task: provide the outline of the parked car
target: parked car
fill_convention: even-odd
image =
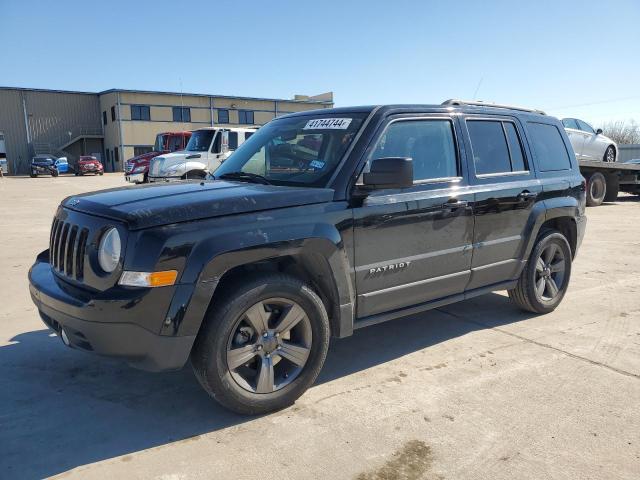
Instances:
[[[144,183],[148,182],[148,173],[151,160],[159,155],[184,150],[191,136],[191,132],[186,131],[184,132],[166,132],[158,134],[152,151],[139,155],[128,160],[125,164],[125,181],[135,183]]]
[[[56,157],[50,154],[40,154],[33,157],[31,162],[30,171],[30,175],[32,178],[36,177],[41,174],[50,175],[54,177],[57,177],[59,173],[55,165]]]
[[[66,157],[60,157],[55,160],[54,165],[58,173],[68,173],[69,169],[69,166],[68,161]]]
[[[497,290],[506,290],[518,308],[540,314],[551,312],[560,304],[569,284],[574,259],[585,232],[585,182],[574,159],[570,159],[570,142],[559,120],[533,110],[449,100],[442,105],[419,105],[340,108],[296,113],[276,118],[263,127],[218,168],[215,181],[167,183],[143,189],[120,188],[68,197],[59,206],[52,227],[49,249],[39,254],[29,273],[31,296],[45,324],[57,331],[65,344],[86,351],[122,358],[143,369],[179,370],[189,358],[201,385],[211,396],[230,409],[246,414],[264,413],[290,405],[316,380],[327,355],[330,335],[346,338],[356,329],[449,304]]]
[[[0,172],[1,170],[3,174],[8,174],[8,168],[7,159],[4,157],[0,157]]]
[[[76,176],[80,175],[80,176],[91,173],[95,175],[103,175],[104,171],[104,168],[101,162],[94,156],[81,156],[77,163],[75,174]]]
[[[179,180],[188,178],[203,179],[217,168],[223,162],[245,141],[255,132],[256,128],[229,128],[207,127],[193,132],[184,151],[160,155],[151,160],[148,179],[152,182]]]
[[[603,135],[602,129],[595,130],[588,124],[581,120],[573,118],[563,118],[562,123],[570,140],[577,159],[582,160],[610,162],[615,162],[617,157],[617,145],[613,140]]]

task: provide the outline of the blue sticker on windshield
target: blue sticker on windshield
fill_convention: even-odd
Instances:
[[[316,160],[312,160],[309,165],[313,168],[317,169],[321,169],[325,166],[325,162],[324,161]]]

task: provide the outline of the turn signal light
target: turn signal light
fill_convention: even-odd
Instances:
[[[178,272],[175,270],[167,270],[169,271],[149,272],[142,272],[124,271],[120,279],[119,284],[124,286],[147,287],[156,287],[169,286],[174,284],[177,278]]]

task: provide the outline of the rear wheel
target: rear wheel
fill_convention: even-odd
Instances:
[[[588,206],[597,206],[601,205],[605,198],[606,192],[606,180],[603,174],[599,172],[593,172],[587,179],[586,202]]]
[[[603,159],[604,162],[615,162],[616,156],[615,148],[611,145],[606,149]]]
[[[51,173],[52,177],[58,177],[59,173],[57,170],[53,170]]]
[[[280,273],[260,276],[226,289],[222,298],[209,312],[195,342],[191,357],[195,374],[204,389],[226,408],[242,414],[260,414],[289,406],[312,385],[324,364],[329,344],[329,322],[323,303],[311,288],[296,278]]]
[[[566,292],[571,274],[572,258],[571,250],[567,240],[560,232],[549,230],[540,235],[515,288],[509,291],[509,296],[521,309],[536,313],[547,313],[553,311],[560,303]]]

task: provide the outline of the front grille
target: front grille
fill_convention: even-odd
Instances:
[[[89,230],[73,224],[69,222],[65,222],[56,217],[53,222],[50,237],[50,262],[53,269],[57,272],[63,275],[79,281],[83,279],[85,257],[88,238],[89,234]]]
[[[125,173],[129,173],[132,171],[134,167],[134,163],[132,162],[127,162],[125,165]]]

